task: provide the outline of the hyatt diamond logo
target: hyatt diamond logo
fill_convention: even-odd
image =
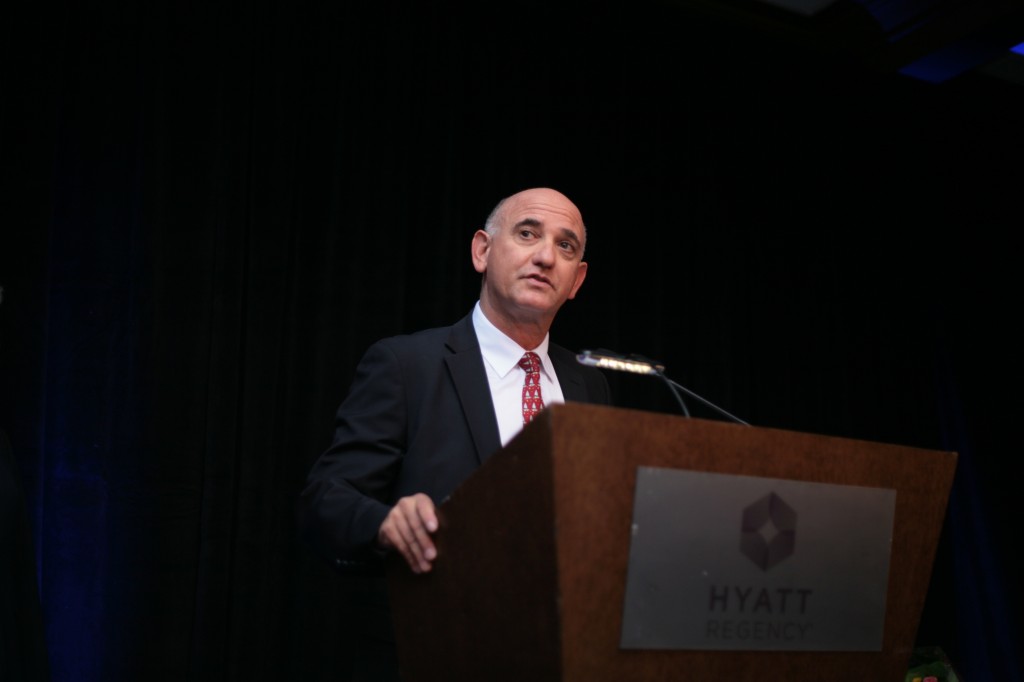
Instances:
[[[795,541],[796,512],[773,492],[744,509],[742,519],[741,552],[762,569],[766,571],[794,553]]]

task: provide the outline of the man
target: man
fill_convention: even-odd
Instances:
[[[438,525],[435,508],[489,456],[510,440],[531,417],[525,413],[524,379],[528,390],[540,389],[537,407],[567,401],[610,403],[608,383],[600,371],[577,364],[573,353],[549,342],[549,329],[560,307],[577,293],[588,273],[583,257],[587,234],[579,209],[566,196],[550,188],[532,188],[503,199],[471,239],[472,265],[482,276],[480,299],[471,313],[454,325],[381,340],[369,348],[358,366],[351,390],[336,414],[334,441],[313,466],[297,508],[301,534],[343,570],[372,567],[385,552],[399,552],[414,573],[428,572],[439,559],[431,537]],[[529,372],[519,367],[528,350],[536,354]]]

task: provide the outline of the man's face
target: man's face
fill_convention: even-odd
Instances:
[[[582,218],[576,206],[557,191],[544,189],[535,189],[522,192],[508,199],[499,211],[497,232],[493,235],[479,230],[473,238],[473,260],[476,270],[485,275],[482,298],[501,315],[513,320],[550,320],[566,300],[574,297],[585,278],[587,266],[582,257],[585,237]]]

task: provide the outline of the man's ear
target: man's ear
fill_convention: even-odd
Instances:
[[[487,259],[489,253],[491,242],[491,237],[485,230],[478,230],[474,235],[472,240],[471,249],[473,265],[476,271],[481,274],[486,271]]]
[[[586,277],[587,269],[588,267],[586,262],[581,261],[578,266],[575,280],[567,298],[571,299],[575,298],[576,294]]]

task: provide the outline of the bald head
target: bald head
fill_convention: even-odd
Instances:
[[[587,264],[582,260],[585,238],[585,230],[580,211],[564,194],[549,188],[532,188],[513,194],[499,202],[481,229],[474,234],[471,250],[474,268],[482,275],[480,305],[490,322],[525,349],[532,349],[542,342],[556,314],[565,301],[574,298],[586,276]]]
[[[508,214],[527,210],[532,206],[563,214],[567,221],[577,226],[582,235],[580,250],[581,256],[585,248],[586,236],[586,228],[579,210],[571,200],[559,191],[544,187],[523,190],[507,197],[498,202],[485,221],[484,230],[493,237],[500,228]]]

